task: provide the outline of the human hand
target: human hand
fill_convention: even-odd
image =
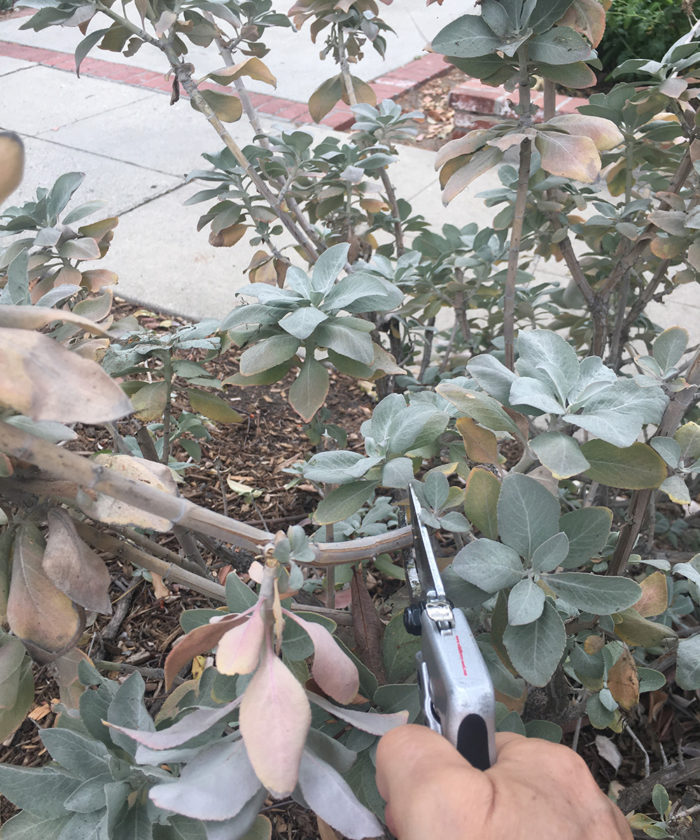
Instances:
[[[631,840],[632,832],[622,813],[600,790],[583,760],[568,747],[511,733],[496,733],[497,762],[490,769],[482,772],[473,768],[445,738],[423,726],[407,725],[392,730],[380,740],[377,753],[377,782],[379,791],[387,802],[386,821],[391,831],[401,840],[426,840],[433,838],[502,840]]]

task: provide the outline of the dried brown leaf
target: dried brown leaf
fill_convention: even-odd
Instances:
[[[638,602],[632,606],[644,618],[661,615],[666,609],[668,605],[668,591],[666,575],[660,571],[656,571],[639,583],[643,593]]]
[[[370,595],[366,587],[360,570],[355,567],[351,581],[352,605],[352,617],[356,651],[358,656],[375,676],[380,684],[387,683],[382,654],[382,643],[384,628]]]
[[[84,611],[73,603],[69,597],[55,587],[44,572],[42,564],[44,545],[41,535],[35,526],[25,523],[19,527],[14,541],[12,574],[7,609],[7,620],[13,632],[29,646],[34,656],[47,661],[66,651],[76,643],[84,627]]]
[[[639,681],[636,663],[628,648],[625,648],[616,663],[608,672],[607,685],[614,698],[623,709],[630,710],[639,702]]]
[[[122,417],[131,411],[131,405],[127,396],[99,365],[65,349],[62,345],[45,335],[24,329],[0,328],[0,404],[11,407],[35,420],[50,420],[66,423],[78,422],[92,424],[108,422]]]
[[[59,509],[51,509],[48,515],[48,537],[43,558],[43,567],[44,571],[53,584],[73,601],[89,610],[104,614],[111,614],[112,610],[109,594],[110,575],[106,565],[96,553],[79,537],[72,519],[66,511]]]
[[[498,442],[495,434],[491,431],[477,425],[475,421],[468,417],[461,417],[456,420],[457,427],[463,439],[468,458],[475,463],[494,464],[499,464]]]

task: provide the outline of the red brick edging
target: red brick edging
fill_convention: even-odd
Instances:
[[[513,114],[509,104],[510,95],[502,88],[494,88],[473,79],[455,87],[450,94],[449,102],[455,109],[455,128],[457,133],[462,134],[474,128],[489,127],[500,120]],[[394,98],[448,72],[452,68],[441,55],[429,53],[377,78],[370,83],[379,101]],[[172,79],[167,75],[98,58],[86,57],[81,64],[81,73],[86,76],[168,93],[172,91]],[[14,58],[65,71],[75,71],[74,54],[0,40],[0,56]],[[313,123],[306,104],[268,94],[250,92],[252,105],[261,113],[301,124]],[[349,129],[354,120],[351,108],[340,101],[320,123],[337,130]],[[557,96],[557,114],[574,113],[579,106],[586,103],[587,99]],[[534,94],[533,101],[539,106],[537,119],[541,119],[542,94]],[[20,9],[9,16],[15,17],[33,14],[33,10]],[[208,89],[224,91],[228,88],[206,82],[203,86]]]
[[[379,101],[388,98],[393,98],[449,71],[449,66],[440,55],[428,54],[375,79],[371,84]],[[92,77],[170,93],[172,89],[172,79],[163,74],[123,64],[87,56],[81,64],[81,74]],[[65,71],[75,71],[74,54],[0,40],[0,56],[14,58]],[[251,92],[250,97],[253,104],[260,113],[277,117],[299,123],[313,123],[306,104],[268,94]],[[355,119],[350,107],[341,102],[322,120],[322,124],[338,130],[348,129]],[[228,90],[222,86],[206,83],[203,87],[214,90]]]

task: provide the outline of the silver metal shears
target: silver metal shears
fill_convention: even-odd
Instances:
[[[404,624],[409,633],[422,636],[421,650],[415,655],[423,715],[428,726],[448,739],[475,768],[485,770],[495,762],[494,730],[494,694],[492,681],[475,639],[462,612],[454,608],[447,598],[427,529],[421,522],[421,507],[413,489],[408,487],[414,543],[406,569],[412,602],[404,613]]]

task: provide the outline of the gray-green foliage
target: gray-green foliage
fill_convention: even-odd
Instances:
[[[341,371],[369,379],[378,370],[392,370],[395,366],[382,348],[372,340],[372,322],[356,316],[369,312],[386,311],[396,308],[402,300],[401,292],[389,282],[359,271],[337,279],[347,262],[348,245],[337,245],[328,249],[319,257],[310,276],[294,266],[288,267],[285,289],[254,282],[240,290],[239,294],[256,298],[258,303],[234,309],[222,322],[221,329],[231,331],[235,341],[246,348],[241,356],[239,384],[258,384],[262,381],[273,382],[285,375],[292,366],[299,365],[300,369],[289,394],[292,407],[306,420],[310,420],[326,399],[329,379],[327,367],[316,357],[317,351],[326,350],[328,359]]]

